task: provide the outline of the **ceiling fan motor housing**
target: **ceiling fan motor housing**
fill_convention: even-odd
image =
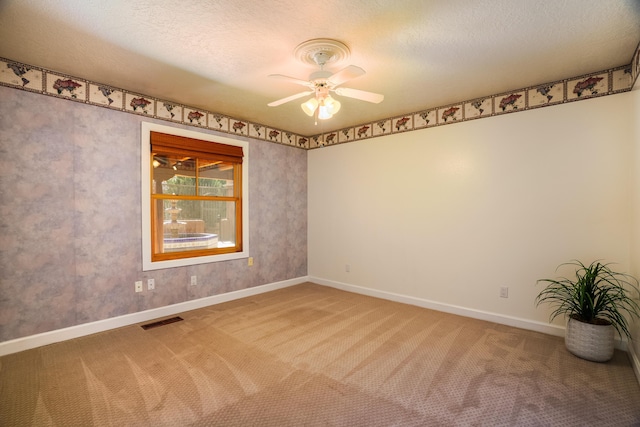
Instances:
[[[326,81],[316,81],[315,84],[315,92],[316,98],[321,99],[323,99],[327,97],[331,88],[329,83],[325,80]]]

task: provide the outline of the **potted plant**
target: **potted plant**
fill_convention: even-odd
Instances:
[[[546,287],[536,296],[536,306],[545,303],[550,304],[554,309],[550,315],[550,321],[561,315],[568,319],[565,335],[565,345],[570,352],[579,357],[593,361],[602,362],[610,360],[614,353],[614,333],[630,338],[627,315],[631,318],[639,316],[640,307],[635,299],[640,291],[638,287],[638,280],[630,275],[612,270],[609,264],[596,261],[586,265],[577,260],[559,265],[559,267],[570,265],[575,267],[575,278],[541,279],[537,282],[546,283]]]

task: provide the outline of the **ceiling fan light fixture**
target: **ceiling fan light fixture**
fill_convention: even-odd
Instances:
[[[310,98],[310,99],[301,104],[301,107],[304,112],[310,117],[314,115],[314,113],[318,106],[318,102],[316,98]]]
[[[319,105],[318,110],[318,119],[325,120],[331,118],[334,114],[338,112],[340,108],[340,103],[329,96],[325,97],[327,98],[322,99]]]
[[[365,74],[363,69],[354,65],[347,66],[334,73],[324,70],[324,66],[330,63],[333,64],[349,57],[349,49],[343,43],[329,39],[313,39],[299,45],[294,52],[297,58],[302,62],[319,66],[320,70],[316,71],[310,75],[308,80],[303,80],[278,74],[273,74],[269,76],[304,86],[309,90],[277,100],[266,105],[273,107],[307,96],[312,93],[316,93],[314,97],[301,104],[302,111],[309,116],[325,120],[330,118],[340,110],[342,104],[330,97],[329,92],[334,92],[338,95],[374,103],[378,103],[385,99],[383,95],[365,91],[341,87],[342,84]]]
[[[327,96],[324,101],[324,104],[332,115],[337,113],[340,109],[341,107],[341,103],[330,96]]]
[[[333,115],[333,114],[329,112],[329,108],[326,106],[320,106],[318,110],[318,119],[324,120],[329,119],[334,116]]]

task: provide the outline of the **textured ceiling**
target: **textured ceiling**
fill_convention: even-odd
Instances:
[[[640,0],[282,0],[260,1],[236,0],[55,0],[0,0],[0,57],[10,59],[163,99],[298,133],[307,136],[452,103],[577,76],[628,64],[640,40]],[[293,51],[298,44],[313,38],[333,38],[346,44],[352,53],[349,59],[328,68],[332,73],[349,64],[365,68],[366,74],[342,86],[385,94],[384,102],[375,104],[339,97],[343,107],[337,115],[318,126],[299,109],[303,98],[278,107],[267,107],[267,103],[306,90],[301,86],[267,77],[271,74],[282,74],[305,80],[317,69],[294,58]]]

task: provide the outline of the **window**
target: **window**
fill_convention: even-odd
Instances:
[[[248,162],[246,142],[162,126],[143,123],[142,141],[143,197],[143,270],[172,267],[247,257],[247,191],[246,187]]]

